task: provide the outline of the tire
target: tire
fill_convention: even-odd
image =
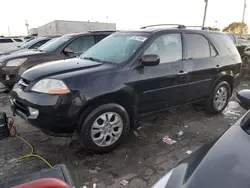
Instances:
[[[130,119],[128,114],[126,110],[121,106],[117,104],[113,103],[107,103],[109,104],[104,104],[94,109],[86,116],[83,114],[81,114],[87,118],[81,118],[84,119],[81,124],[80,133],[80,138],[83,144],[84,148],[88,151],[92,151],[98,153],[106,153],[111,151],[117,147],[122,141],[130,129]],[[93,139],[98,139],[96,141]]]
[[[205,107],[207,112],[214,114],[218,114],[223,111],[226,107],[228,103],[229,99],[231,95],[231,89],[229,85],[226,81],[220,81],[215,87],[213,91],[210,95],[205,102]],[[217,97],[220,96],[219,93],[223,93],[224,89],[226,93],[227,94],[223,94],[223,97],[219,98]],[[222,101],[220,106],[218,101]],[[217,100],[217,104],[216,102]]]

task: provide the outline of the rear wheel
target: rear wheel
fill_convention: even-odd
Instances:
[[[82,141],[85,148],[92,151],[99,153],[103,153],[111,151],[119,145],[129,130],[130,124],[129,116],[126,110],[122,106],[112,103],[108,103],[110,104],[105,104],[98,107],[93,110],[87,115],[86,119],[82,122],[80,134],[80,138]]]
[[[229,85],[226,81],[221,81],[223,82],[218,83],[211,94],[206,101],[206,105],[205,106],[207,111],[211,113],[217,114],[223,111],[227,105],[230,97],[231,95],[231,89]]]

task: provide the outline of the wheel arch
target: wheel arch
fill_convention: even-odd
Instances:
[[[233,86],[234,80],[233,76],[229,75],[223,75],[218,78],[217,79],[214,83],[213,88],[214,89],[217,85],[219,83],[222,81],[226,81],[229,85],[231,90],[230,97],[232,94],[233,90]]]
[[[79,117],[79,122],[80,122],[77,127],[77,130],[80,130],[80,126],[82,121],[86,118],[89,113],[97,107],[104,104],[111,103],[115,103],[122,106],[127,112],[128,113],[130,117],[130,123],[132,128],[135,124],[135,121],[137,109],[136,104],[136,97],[132,97],[134,96],[130,93],[124,91],[120,91],[118,92],[105,94],[97,97],[88,101],[86,105],[80,110]]]

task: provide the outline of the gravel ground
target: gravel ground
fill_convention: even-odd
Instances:
[[[220,135],[232,125],[245,112],[235,101],[233,96],[226,109],[219,115],[215,116],[209,115],[200,109],[191,106],[187,106],[168,112],[157,113],[141,120],[139,128],[130,134],[126,141],[118,148],[114,151],[108,154],[99,155],[86,153],[82,148],[75,144],[70,145],[70,138],[56,138],[45,135],[41,131],[30,125],[18,117],[14,117],[18,133],[33,145],[36,153],[42,156],[53,165],[65,163],[70,171],[77,188],[85,185],[92,188],[93,183],[97,183],[97,187],[117,188],[121,187],[140,188],[150,187],[160,178],[180,161],[189,155],[185,153],[189,150],[195,151],[205,144],[211,141]],[[31,173],[47,167],[43,162],[35,158],[31,158],[21,163],[15,163],[18,157],[29,153],[29,147],[22,141],[12,137],[0,140],[0,184],[10,179]],[[8,94],[0,93],[0,110],[10,114]],[[165,144],[161,139],[166,136],[178,141],[172,145]],[[250,81],[243,81],[238,89],[249,88]],[[125,186],[119,183],[123,180],[130,182]],[[180,131],[180,124],[183,132],[183,136],[177,136]]]

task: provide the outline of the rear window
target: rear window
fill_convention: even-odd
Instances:
[[[14,39],[14,41],[19,42],[24,42],[20,39]]]
[[[0,43],[12,43],[14,42],[10,39],[0,39]]]
[[[211,39],[211,40],[217,49],[219,51],[220,55],[225,56],[235,54],[233,55],[238,54],[238,51],[235,45],[229,36],[225,34],[215,33],[210,33],[209,35]]]

